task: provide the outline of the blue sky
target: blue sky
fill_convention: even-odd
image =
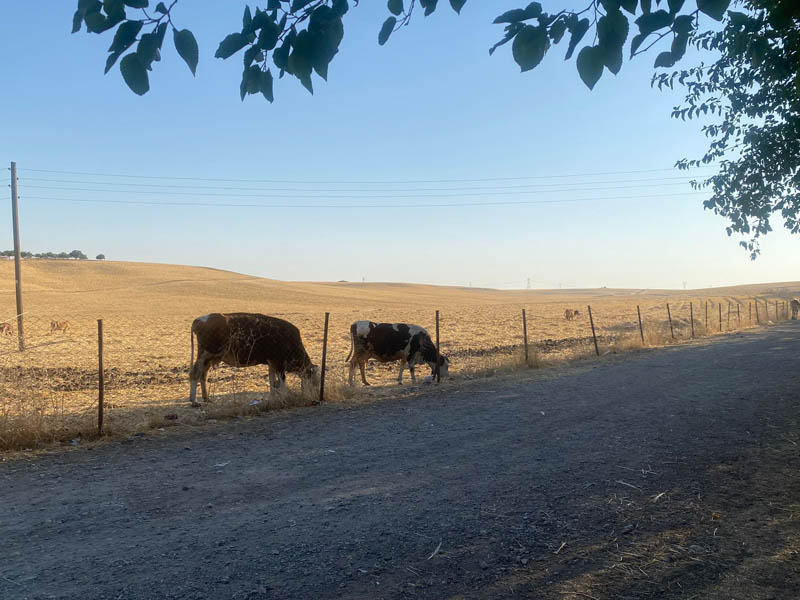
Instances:
[[[799,243],[776,223],[755,263],[724,233],[725,220],[706,211],[678,172],[667,171],[679,157],[698,155],[705,146],[698,124],[670,120],[669,113],[679,96],[650,89],[653,55],[627,63],[617,78],[606,73],[593,92],[581,84],[573,63],[563,63],[564,47],[554,47],[539,68],[521,75],[506,46],[490,57],[487,49],[503,32],[491,19],[521,2],[468,2],[459,17],[445,3],[428,19],[417,13],[411,25],[379,48],[376,35],[386,14],[385,2],[363,2],[346,16],[344,41],[325,82],[315,78],[314,97],[289,77],[276,83],[274,105],[255,95],[239,102],[240,55],[225,61],[212,58],[218,42],[240,25],[244,2],[180,2],[174,14],[178,26],[193,29],[200,44],[200,63],[194,79],[166,39],[163,59],[151,74],[151,93],[139,98],[128,91],[117,69],[102,75],[110,35],[69,34],[74,1],[51,0],[7,6],[0,27],[0,49],[4,58],[0,155],[19,164],[23,247],[33,251],[80,249],[118,259],[205,265],[286,280],[409,281],[441,284],[522,287],[529,276],[534,287],[691,287],[798,279],[787,260]],[[378,208],[297,208],[166,206],[66,202],[62,199],[245,204],[371,204]],[[576,202],[515,205],[436,207],[432,203],[581,200]],[[46,173],[37,170],[138,175],[141,179]],[[11,247],[10,210],[0,217],[6,247]],[[244,194],[313,196],[305,199],[240,197]],[[289,184],[249,183],[244,180],[281,180]],[[366,183],[451,180],[451,183]]]

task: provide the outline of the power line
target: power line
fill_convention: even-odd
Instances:
[[[387,193],[411,191],[418,192],[428,191],[432,192],[451,191],[469,191],[503,189],[519,189],[537,187],[547,188],[562,186],[585,185],[603,185],[625,183],[659,182],[659,184],[672,181],[688,182],[696,178],[689,176],[681,176],[679,177],[665,177],[638,179],[630,179],[599,181],[589,181],[570,183],[562,182],[545,184],[535,183],[506,186],[497,186],[483,187],[477,186],[446,188],[414,188],[385,190],[345,189],[261,188],[246,188],[226,186],[193,185],[175,184],[89,181],[62,179],[34,178],[21,178],[22,183],[29,181],[52,183],[63,183],[77,185],[95,185],[149,187],[156,188],[191,189],[229,190],[236,191],[301,192],[327,192],[370,193],[383,192]],[[37,187],[36,184],[29,187]]]
[[[73,187],[68,188],[51,186],[27,185],[25,189],[44,189],[65,192],[82,192],[123,194],[187,196],[269,198],[294,199],[353,199],[352,194],[315,194],[309,195],[297,194],[293,195],[279,194],[254,194],[203,192],[160,191],[152,190],[128,190],[85,188]],[[456,197],[491,196],[541,194],[546,192],[542,190],[518,190],[514,191],[452,193],[400,194],[375,194],[364,191],[368,198],[382,199]],[[571,188],[547,190],[546,193],[565,192],[589,192],[653,187],[654,183],[637,185],[585,188]],[[686,181],[658,184],[662,186],[686,185]]]
[[[496,206],[575,203],[617,200],[649,199],[663,197],[706,195],[702,192],[690,192],[683,194],[652,194],[636,196],[618,196],[572,199],[542,200],[530,200],[487,202],[432,203],[400,204],[259,204],[179,202],[119,200],[84,199],[26,196],[26,200],[35,200],[54,201],[70,203],[84,203],[132,205],[195,207],[242,208],[283,208],[306,209],[349,209],[364,208],[369,209],[392,208],[437,208],[483,206]]]
[[[111,173],[81,172],[58,170],[25,168],[22,173],[30,172],[86,176],[144,179],[155,179],[197,181],[207,181],[249,183],[314,184],[362,184],[366,185],[383,184],[411,184],[476,182],[571,178],[581,177],[666,172],[675,172],[675,167],[669,168],[632,170],[548,175],[535,175],[507,177],[467,178],[461,178],[430,180],[298,180],[254,179],[206,178],[174,176],[140,175]],[[715,167],[697,167],[701,169]]]

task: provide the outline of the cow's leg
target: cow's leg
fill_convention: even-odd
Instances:
[[[364,359],[366,360],[360,360],[359,362],[359,366],[362,382],[365,386],[370,386],[370,385],[367,381],[365,375],[365,368],[367,361],[368,360]]]
[[[403,373],[405,366],[405,364],[402,360],[400,363],[400,368],[398,376],[398,385],[402,385],[402,379]]]
[[[415,365],[414,363],[411,359],[408,364],[409,369],[412,382],[412,384],[416,384],[415,371]]]
[[[210,364],[211,357],[208,353],[203,351],[198,356],[190,371],[190,402],[192,406],[198,406],[196,399],[197,384],[200,382],[203,399],[207,399],[206,377]]]
[[[349,362],[348,375],[348,384],[352,387],[354,384],[354,376],[356,365],[356,361],[354,356]]]
[[[278,370],[269,365],[269,390],[271,395],[277,393],[279,386],[279,382],[277,372],[278,374]]]

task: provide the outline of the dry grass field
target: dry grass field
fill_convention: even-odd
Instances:
[[[17,352],[13,261],[0,261],[0,319],[13,327],[13,335],[0,334],[0,449],[19,448],[89,434],[95,427],[97,405],[97,319],[104,319],[106,426],[109,432],[126,433],[179,424],[192,425],[205,419],[265,410],[283,402],[297,402],[297,397],[266,401],[266,368],[234,369],[223,366],[209,374],[212,402],[199,409],[188,408],[188,369],[190,358],[190,325],[194,317],[211,312],[252,311],[280,317],[297,324],[312,360],[320,363],[324,315],[329,310],[328,384],[332,398],[341,400],[365,393],[346,389],[344,359],[349,349],[348,324],[357,319],[417,323],[434,332],[434,313],[439,309],[442,352],[451,357],[451,373],[456,381],[523,365],[521,309],[526,308],[533,363],[542,364],[595,354],[586,305],[592,306],[601,354],[640,347],[636,308],[640,305],[647,345],[672,343],[665,305],[670,305],[676,342],[691,338],[690,307],[693,303],[696,336],[719,333],[722,307],[722,332],[756,326],[756,316],[748,311],[757,298],[761,323],[776,320],[775,301],[779,301],[779,319],[786,318],[782,304],[800,291],[800,283],[754,285],[684,292],[656,290],[525,290],[511,291],[404,284],[356,283],[288,283],[200,267],[114,262],[26,260],[23,265],[26,352]],[[366,376],[379,387],[367,395],[395,393],[396,366],[370,365]],[[69,322],[68,330],[50,333],[52,320]],[[564,319],[566,308],[582,311],[574,321]],[[705,325],[706,300],[708,304],[708,329]],[[294,379],[289,386],[300,388]]]

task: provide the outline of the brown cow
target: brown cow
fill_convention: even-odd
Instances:
[[[574,318],[574,311],[570,309],[566,309],[565,312],[565,319],[569,321],[573,320]]]
[[[2,322],[4,323],[0,323],[0,334],[2,334],[8,336],[12,336],[13,334],[13,328],[11,324],[10,323]]]
[[[269,366],[269,383],[271,392],[285,385],[286,372],[300,373],[304,389],[309,380],[316,380],[317,367],[313,365],[303,345],[299,331],[296,326],[282,319],[254,313],[213,313],[195,319],[192,324],[192,356],[194,356],[194,338],[197,337],[197,359],[190,370],[190,399],[192,406],[198,406],[196,399],[196,388],[199,380],[203,399],[208,400],[206,379],[209,368],[222,362],[235,367],[243,367],[265,364]]]
[[[401,361],[397,384],[402,384],[402,374],[407,363],[411,376],[412,382],[416,383],[414,365],[424,363],[428,364],[433,375],[437,362],[436,357],[437,351],[427,331],[419,326],[400,323],[377,323],[369,321],[358,321],[351,324],[351,350],[346,360],[349,364],[349,384],[354,385],[354,373],[357,365],[360,370],[363,385],[369,385],[365,377],[365,366],[370,357],[383,363],[388,362]],[[449,360],[441,354],[438,361],[440,376],[448,376]]]
[[[69,327],[69,321],[61,321],[51,320],[50,327],[50,333],[52,334],[59,331],[66,333]]]
[[[800,300],[796,299],[792,299],[790,304],[791,308],[792,315],[791,319],[793,320],[797,320],[798,312],[799,310],[800,312]]]

